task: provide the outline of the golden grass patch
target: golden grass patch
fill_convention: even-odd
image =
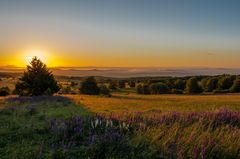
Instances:
[[[124,94],[116,93],[111,97],[94,96],[82,95],[67,95],[76,102],[82,105],[88,109],[92,112],[104,113],[113,112],[126,112],[124,111],[131,112],[167,112],[176,111],[181,112],[204,111],[212,111],[224,108],[234,110],[240,110],[240,94],[216,95],[148,95],[128,94]]]

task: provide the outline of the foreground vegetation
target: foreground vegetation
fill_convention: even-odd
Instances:
[[[176,104],[176,112],[171,108],[167,111],[145,111],[147,106],[143,107],[143,113],[132,112],[125,109],[128,107],[122,107],[122,111],[115,111],[115,113],[104,113],[99,110],[97,114],[89,111],[94,110],[87,106],[83,101],[92,100],[93,96],[71,96],[74,101],[69,98],[60,96],[46,97],[31,97],[1,98],[0,123],[0,154],[1,158],[101,158],[236,158],[240,158],[240,115],[238,103],[239,96],[226,97],[215,96],[211,100],[207,95],[205,101],[211,101],[217,105],[222,105],[224,101],[223,98],[232,99],[232,103],[224,108],[220,106],[213,109],[206,109],[207,105],[199,111],[186,111],[189,107],[180,107],[179,102],[185,103],[187,100],[187,96],[171,97],[167,96],[165,102],[169,101]],[[140,101],[146,100],[150,105],[149,110],[158,97],[154,97],[147,99],[134,95],[128,95],[129,99],[123,95],[125,101],[134,107],[132,102],[138,107]],[[115,95],[111,98],[105,97],[94,97],[95,99],[100,98],[104,101],[112,100],[121,98],[121,95]],[[198,98],[189,97],[190,101]],[[171,106],[171,104],[160,107],[162,108]],[[81,100],[76,104],[77,98]],[[136,100],[131,102],[131,98]],[[116,107],[118,103],[113,103]],[[200,100],[205,98],[203,95]],[[164,97],[158,100],[161,101]],[[217,98],[219,98],[219,104]],[[135,109],[140,110],[141,108]],[[186,109],[183,111],[179,110]]]

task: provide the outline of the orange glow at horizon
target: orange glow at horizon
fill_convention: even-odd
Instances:
[[[107,52],[100,52],[100,51],[96,53],[85,51],[68,52],[57,50],[47,49],[49,50],[41,49],[26,49],[21,51],[15,51],[15,55],[11,56],[11,57],[7,55],[2,57],[3,61],[2,66],[13,65],[19,67],[26,67],[30,62],[34,56],[35,56],[45,63],[49,67],[85,67],[89,66],[100,67],[199,67],[239,67],[235,53],[229,54],[227,56],[221,52],[217,52],[217,56],[213,55],[208,55],[208,53],[203,51],[199,52],[190,51],[186,50],[186,52],[178,50],[178,55],[171,52],[177,52],[176,50],[171,51],[167,50],[160,50],[158,54],[149,54],[147,55],[143,53],[135,54],[129,51],[128,55],[124,54],[120,55],[120,53],[116,51],[114,56]]]

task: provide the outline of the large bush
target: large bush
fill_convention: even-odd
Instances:
[[[100,92],[100,90],[94,77],[90,76],[92,77],[87,77],[82,83],[81,82],[80,93],[90,95],[98,95]]]
[[[237,93],[235,92],[240,92],[240,80],[238,77],[234,82],[231,88],[230,87],[230,92]]]
[[[118,87],[121,88],[125,88],[126,84],[125,80],[119,80],[118,83]]]
[[[174,88],[180,90],[184,90],[186,85],[186,81],[181,79],[177,79],[174,83]]]
[[[116,90],[117,88],[117,82],[115,81],[110,81],[109,84],[108,88],[112,90]]]
[[[59,87],[53,75],[42,61],[36,57],[34,57],[31,62],[30,65],[27,66],[27,71],[25,71],[23,75],[16,84],[15,87],[15,93],[21,96],[32,96],[47,95],[51,95],[59,91],[60,88]]]
[[[162,94],[169,93],[169,87],[165,84],[160,82],[158,83],[154,83],[150,85],[150,90],[151,94]]]
[[[150,94],[150,90],[149,85],[145,84],[138,84],[137,87],[137,93],[140,94]]]
[[[230,88],[233,84],[234,78],[234,76],[222,76],[218,81],[217,85],[217,89],[221,90],[225,90]]]
[[[129,81],[129,87],[134,88],[136,87],[136,85],[135,81],[131,81],[133,80]]]
[[[205,87],[205,91],[210,92],[211,92],[217,88],[218,80],[218,78],[214,77],[210,78],[209,78],[206,83]]]
[[[138,84],[137,87],[137,93],[139,94],[143,94],[143,85],[142,84]]]
[[[0,96],[8,96],[10,93],[10,89],[7,87],[3,87],[1,88],[0,89]]]
[[[202,92],[202,88],[199,86],[198,81],[196,77],[193,77],[189,79],[186,84],[186,91],[185,89],[186,93],[192,94],[193,93],[201,93]]]

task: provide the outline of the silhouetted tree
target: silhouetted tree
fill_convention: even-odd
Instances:
[[[162,83],[167,85],[169,89],[175,88],[174,87],[174,80],[173,80],[167,79],[169,80],[165,80],[158,82],[155,83]]]
[[[87,78],[81,83],[80,92],[80,93],[84,94],[93,95],[98,95],[100,92],[100,90],[94,77],[93,78],[92,76]]]
[[[162,94],[169,93],[169,87],[165,84],[160,82],[158,83],[154,83],[150,85],[150,93],[153,94]]]
[[[121,88],[125,88],[125,81],[123,80],[119,80],[118,83],[118,87]]]
[[[47,95],[51,95],[59,91],[60,88],[59,87],[52,73],[42,61],[36,57],[34,57],[30,63],[31,64],[27,66],[27,71],[25,71],[23,75],[16,84],[15,87],[15,93],[20,95],[21,96],[32,96]]]
[[[77,82],[71,81],[70,86],[73,87],[77,86],[79,84]]]
[[[206,89],[207,85],[206,87],[207,83],[207,82],[209,78],[203,78],[200,83],[200,85],[204,92],[205,90],[206,92],[207,87]]]
[[[196,77],[193,77],[189,79],[186,84],[186,91],[185,89],[186,93],[192,94],[190,93],[201,93],[202,91],[201,87],[199,86],[198,81]]]
[[[234,76],[222,76],[218,81],[217,85],[217,89],[222,90],[226,90],[230,88],[233,84],[234,78]]]
[[[205,91],[210,92],[211,92],[217,88],[218,78],[216,77],[211,77],[213,78],[209,78],[206,83],[205,87]]]
[[[139,84],[137,87],[137,93],[140,94],[150,94],[150,89],[148,84]]]
[[[177,79],[174,83],[174,88],[180,90],[184,90],[186,85],[186,81],[181,79]]]
[[[133,80],[129,81],[129,85],[131,88],[135,88],[136,86],[136,85],[135,81],[131,81]]]
[[[240,92],[240,80],[238,77],[234,82],[230,89],[230,92],[237,93],[235,92]]]
[[[116,90],[117,89],[117,85],[116,81],[110,81],[109,86],[108,88],[112,90]]]
[[[138,84],[137,87],[137,93],[139,94],[143,94],[143,85],[142,84]]]
[[[0,96],[8,96],[10,94],[10,90],[9,87],[1,87],[0,90]]]

